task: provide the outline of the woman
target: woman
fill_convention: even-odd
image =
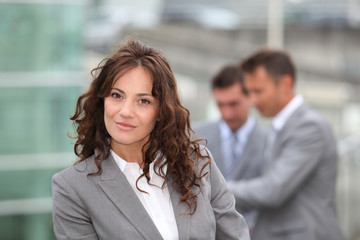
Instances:
[[[157,50],[143,45],[139,42],[133,40],[120,47],[118,51],[95,70],[98,74],[93,81],[88,91],[79,97],[75,113],[71,118],[75,123],[77,134],[74,150],[79,159],[73,166],[54,175],[52,184],[53,194],[53,218],[55,235],[59,239],[199,239],[249,239],[246,222],[234,209],[234,199],[218,169],[212,160],[209,152],[190,138],[189,111],[180,104],[175,79],[167,61]]]

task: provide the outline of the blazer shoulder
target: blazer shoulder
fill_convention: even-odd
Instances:
[[[279,132],[278,137],[284,141],[284,142],[289,141],[289,138],[303,139],[307,142],[312,141],[321,141],[329,147],[332,148],[336,141],[331,127],[329,123],[316,111],[310,107],[305,104],[303,104],[288,120],[283,129]]]
[[[77,181],[83,177],[83,176],[87,177],[88,174],[92,172],[96,172],[96,166],[94,162],[94,156],[92,156],[87,159],[81,162],[77,163],[73,165],[54,174],[52,178],[54,182],[54,180],[58,180],[63,179],[69,182]]]
[[[303,121],[308,121],[322,123],[326,122],[326,121],[321,114],[308,105],[309,104],[303,103],[305,104],[301,105],[299,109],[292,115],[298,119],[300,119]]]
[[[303,128],[308,128],[312,125],[312,128],[316,128],[319,130],[324,131],[328,131],[330,130],[330,126],[323,116],[305,103],[298,108],[291,116],[284,127],[299,130]]]
[[[202,123],[194,124],[193,127],[194,133],[192,137],[192,139],[205,138],[209,143],[214,144],[217,140],[219,136],[218,122],[200,122]],[[205,144],[207,143],[203,142],[201,143]]]
[[[200,172],[203,168],[203,172],[206,172],[206,168],[208,168],[210,164],[207,164],[212,161],[213,161],[213,159],[211,153],[208,148],[203,145],[199,144],[200,152],[201,156],[200,156],[195,153],[192,154],[191,158],[192,158],[194,162],[194,166],[197,173],[201,173]]]
[[[197,135],[200,134],[200,135],[206,133],[210,130],[212,130],[216,127],[218,126],[218,121],[214,121],[212,122],[197,122],[193,124],[193,129]]]
[[[210,150],[205,146],[201,144],[199,144],[200,154],[204,157],[198,157],[195,159],[194,159],[196,162],[201,164],[202,162],[206,162],[205,163],[210,159],[212,159],[212,156]]]
[[[217,165],[213,157],[211,152],[206,146],[202,145],[200,145],[200,152],[203,157],[199,157],[196,159],[195,160],[195,168],[197,173],[201,175],[207,174],[209,176],[208,177],[204,179],[208,179],[205,182],[209,181],[212,178],[211,175],[222,175],[219,170]]]
[[[333,130],[330,124],[321,114],[310,107],[308,107],[306,113],[304,114],[304,118],[302,128],[309,128],[309,130],[311,125],[313,129],[313,133],[317,132],[322,134],[325,138],[334,142],[335,142],[335,138],[334,135]],[[298,128],[301,129],[301,127]]]

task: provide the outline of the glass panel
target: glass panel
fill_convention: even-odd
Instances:
[[[73,132],[69,118],[74,111],[77,98],[80,92],[80,87],[35,87],[31,88],[0,88],[0,112],[5,114],[0,114],[0,154],[7,154],[31,153],[52,152],[57,152],[72,151],[71,141],[67,136],[67,132]]]
[[[52,223],[51,214],[46,214],[21,215],[9,216],[0,216],[0,225],[1,239],[22,240],[56,240],[52,230]]]
[[[52,228],[51,217],[51,178],[53,174],[72,162],[75,158],[69,153],[64,159],[60,153],[72,152],[72,140],[67,137],[67,132],[72,131],[72,126],[69,118],[74,111],[77,98],[82,90],[82,74],[84,59],[83,29],[85,5],[80,3],[86,1],[45,1],[11,1],[0,3],[0,165],[0,225],[1,239],[24,240],[40,240],[55,239]]]
[[[78,57],[82,55],[83,49],[82,29],[83,23],[83,6],[79,4],[38,4],[0,3],[0,44],[1,48],[0,61],[0,71],[38,71],[61,70],[78,70],[82,68],[82,63]]]

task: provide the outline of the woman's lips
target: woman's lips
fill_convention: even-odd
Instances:
[[[127,123],[120,122],[116,122],[117,127],[121,129],[121,130],[125,130],[126,131],[135,129],[135,126]]]

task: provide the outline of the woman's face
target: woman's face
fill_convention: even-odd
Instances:
[[[153,81],[149,72],[141,67],[136,67],[120,77],[116,78],[111,90],[110,95],[104,99],[104,120],[106,128],[111,137],[111,147],[115,150],[114,148],[130,145],[142,147],[148,139],[149,136],[155,125],[157,119],[159,104],[157,99],[152,96],[152,91]]]

